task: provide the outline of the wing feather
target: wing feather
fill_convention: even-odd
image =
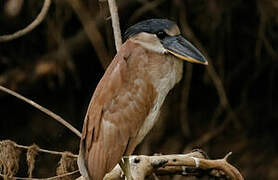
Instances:
[[[148,61],[148,57],[145,53],[144,49],[131,42],[127,41],[122,47],[109,66],[97,87],[90,102],[83,127],[79,159],[82,159],[83,165],[88,171],[89,176],[92,180],[96,179],[99,180],[117,164],[128,148],[131,153],[136,146],[133,144],[128,144],[130,140],[135,138],[139,130],[153,105],[157,94],[148,76],[148,71],[143,68],[147,66]]]

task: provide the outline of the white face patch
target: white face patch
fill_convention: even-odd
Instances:
[[[129,39],[132,41],[141,45],[145,48],[151,51],[152,51],[163,54],[167,53],[167,51],[163,46],[160,41],[155,34],[151,34],[144,32],[143,32],[136,35]]]

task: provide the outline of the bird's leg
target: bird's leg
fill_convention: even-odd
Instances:
[[[119,163],[119,164],[121,168],[124,173],[125,176],[127,180],[133,180],[133,179],[130,168],[129,157],[123,157],[123,158]]]
[[[130,164],[129,157],[125,158],[124,157],[124,162],[126,165],[127,180],[133,180],[132,174],[131,173]]]
[[[125,175],[126,173],[125,174],[126,165],[124,163],[123,159],[121,159],[119,163],[119,164],[121,168]]]

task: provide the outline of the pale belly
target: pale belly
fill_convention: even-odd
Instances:
[[[153,127],[159,118],[158,118],[160,113],[160,109],[168,93],[180,79],[181,78],[176,76],[178,75],[181,76],[182,70],[182,62],[176,61],[178,62],[175,62],[174,66],[179,66],[179,70],[180,72],[178,74],[176,71],[172,71],[167,74],[164,78],[159,80],[155,86],[158,93],[158,95],[155,101],[154,105],[150,111],[149,115],[146,118],[143,124],[140,129],[135,141],[136,146],[140,143]]]
[[[157,105],[153,107],[152,111],[150,113],[147,117],[140,129],[135,141],[136,146],[140,143],[153,127],[156,122],[157,122],[159,115],[160,111],[160,107],[162,104],[159,106],[157,103]]]

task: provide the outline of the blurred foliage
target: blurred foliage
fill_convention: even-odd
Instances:
[[[278,179],[278,173],[275,168],[278,163],[277,146],[278,138],[276,122],[278,115],[277,91],[278,91],[277,75],[278,63],[278,0],[260,0],[250,1],[236,0],[232,1],[226,0],[118,0],[120,19],[123,32],[129,26],[141,20],[151,18],[167,18],[176,21],[179,25],[183,34],[206,54],[210,60],[209,68],[197,65],[185,64],[184,79],[174,90],[170,92],[162,111],[160,121],[144,141],[137,149],[137,154],[170,153],[181,153],[197,147],[203,148],[213,158],[220,158],[229,151],[233,151],[232,164],[236,164],[246,179]],[[16,40],[0,44],[0,84],[19,92],[60,115],[81,131],[83,119],[92,94],[97,84],[104,72],[105,60],[111,60],[115,54],[114,42],[107,2],[92,0],[79,1],[82,5],[82,11],[72,8],[75,1],[67,0],[54,0],[46,18],[41,25],[30,33]],[[32,107],[6,94],[0,93],[0,100],[1,130],[0,139],[10,139],[20,144],[29,145],[37,142],[42,148],[78,153],[79,139],[72,133],[53,120]],[[0,34],[8,34],[24,27],[32,21],[40,11],[43,1],[31,0],[19,2],[15,8],[14,12],[6,7],[10,0],[0,1]],[[34,177],[46,177],[54,174],[59,157],[47,155],[39,157],[33,173]],[[27,167],[19,169],[18,174],[23,176],[27,174]],[[92,31],[84,30],[88,24]],[[93,37],[102,39],[95,43]]]

